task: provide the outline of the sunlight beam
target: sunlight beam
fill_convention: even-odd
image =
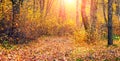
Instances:
[[[65,0],[65,3],[70,5],[74,4],[75,0]]]

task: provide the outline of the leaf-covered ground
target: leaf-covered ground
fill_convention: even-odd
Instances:
[[[106,42],[104,41],[98,42],[98,45],[96,42],[96,45],[83,45],[85,46],[79,45],[79,46],[75,44],[71,38],[67,37],[45,37],[43,38],[44,37],[40,38],[39,39],[34,41],[27,44],[13,45],[11,49],[5,49],[5,48],[1,46],[0,49],[0,61],[91,61],[89,60],[96,61],[120,61],[120,41],[115,41],[115,45],[110,47],[108,47],[106,46]]]

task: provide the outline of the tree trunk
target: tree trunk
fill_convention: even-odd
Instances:
[[[67,19],[66,18],[65,8],[65,4],[64,0],[60,0],[60,4],[59,13],[59,17],[60,21],[59,19],[60,23],[61,23],[65,22],[63,21]]]
[[[95,42],[97,38],[98,35],[96,34],[97,32],[97,24],[96,26],[97,20],[97,0],[91,0],[91,6],[90,10],[91,22],[91,29],[90,33],[89,37],[90,35],[90,40],[91,42]]]
[[[42,23],[44,19],[44,14],[45,4],[45,0],[39,0],[40,8],[40,14],[41,20],[40,18],[41,21],[40,22]]]
[[[90,27],[90,25],[88,21],[88,18],[86,14],[86,0],[82,0],[81,7],[81,13],[82,19],[84,26],[86,32],[88,32]]]
[[[20,19],[19,16],[20,18],[19,14],[20,16],[20,1],[18,0],[11,0],[12,2],[12,9],[13,15],[12,26],[12,30],[11,28],[9,36],[14,38],[15,39],[19,37],[17,29],[19,25],[18,24],[18,23]],[[18,42],[17,40],[14,41],[16,45]]]
[[[3,4],[3,0],[0,0],[0,9],[2,16],[4,15]],[[3,17],[2,18],[3,20]]]
[[[19,21],[20,8],[20,1],[16,0],[12,0],[12,4],[13,16],[13,20],[12,24],[13,28],[12,30],[14,33],[14,31],[17,27],[18,23],[16,22]]]
[[[106,12],[106,7],[105,2],[106,1],[102,0],[103,9],[103,13],[104,19],[107,25],[107,21]]]
[[[47,1],[46,12],[44,18],[46,18],[46,17],[50,11],[51,8],[54,2],[54,0],[49,0]]]
[[[42,14],[44,10],[45,6],[45,0],[41,0],[39,1],[40,7],[40,13]]]
[[[90,33],[90,24],[88,20],[88,18],[86,12],[86,5],[87,1],[86,0],[82,0],[81,5],[81,12],[82,20],[86,33],[86,40],[85,40],[89,45],[90,41],[90,35],[89,37]]]
[[[36,7],[36,0],[34,0],[33,3],[33,17],[35,17]]]
[[[112,4],[113,0],[108,0],[108,45],[112,45],[113,43],[112,35],[113,37],[112,29],[113,31],[112,26],[112,10],[113,12],[112,8]]]
[[[120,22],[120,0],[116,0],[116,5],[117,3],[116,9],[116,13],[118,17],[118,18]]]

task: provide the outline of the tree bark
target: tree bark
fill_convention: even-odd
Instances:
[[[90,35],[90,40],[91,42],[95,42],[97,38],[98,35],[96,35],[97,31],[97,24],[96,26],[97,20],[97,1],[99,0],[91,0],[91,6],[90,10],[91,22],[91,28],[90,33],[89,37]]]
[[[113,12],[112,8],[112,4],[113,0],[108,0],[108,45],[113,45],[113,41],[112,36],[113,36],[112,29],[113,31],[112,26],[112,12]]]
[[[102,0],[103,12],[104,19],[106,24],[107,24],[107,20],[106,13],[106,6],[104,0]]]
[[[46,12],[44,18],[46,18],[46,17],[50,11],[51,7],[52,7],[54,0],[49,0],[47,1]]]
[[[88,18],[86,14],[86,0],[82,0],[81,5],[81,13],[82,19],[84,26],[86,32],[88,32],[90,27],[90,25],[88,21]]]
[[[89,44],[90,44],[90,35],[89,37],[90,33],[90,24],[88,20],[88,18],[86,12],[86,5],[87,1],[86,0],[82,0],[81,5],[81,12],[82,20],[86,33],[86,37],[85,41]]]
[[[2,14],[1,12],[2,16],[3,16],[4,15],[3,4],[3,0],[0,0],[0,7]],[[2,18],[3,18],[3,17],[2,17]]]
[[[20,1],[18,0],[11,0],[12,2],[12,10],[13,14],[12,27],[12,31],[11,29],[12,34],[10,35],[14,35],[15,31],[16,33],[15,29],[16,29],[18,24],[17,21],[19,21],[20,8]]]
[[[42,14],[44,10],[45,6],[45,0],[41,0],[39,1],[40,7],[40,13]]]
[[[40,7],[40,12],[42,21],[45,20],[45,19],[49,12],[51,8],[54,1],[55,0],[41,0],[39,1]],[[45,4],[46,2],[46,6]]]
[[[12,27],[10,31],[9,36],[15,39],[21,36],[17,33],[20,33],[16,30],[19,30],[17,29],[19,25],[19,23],[18,23],[20,19],[19,16],[20,18],[20,2],[23,0],[11,0],[12,4],[12,12],[13,16],[12,21]],[[19,42],[16,40],[13,42],[16,44]]]
[[[120,0],[116,0],[116,6],[117,4],[116,9],[116,14],[118,17],[119,22],[120,20]]]

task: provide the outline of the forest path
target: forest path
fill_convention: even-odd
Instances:
[[[95,45],[87,45],[79,46],[75,45],[72,38],[68,37],[40,37],[40,38],[29,43],[25,44],[13,45],[14,46],[10,49],[6,49],[1,46],[0,47],[0,61],[72,61],[83,60],[90,61],[88,60],[103,61],[109,59],[111,59],[113,61],[117,60],[120,61],[120,41],[115,41],[115,43],[116,45],[109,47],[107,47],[106,42],[106,41],[97,42],[99,43]]]
[[[64,58],[70,55],[70,53],[74,48],[74,47],[73,43],[71,39],[67,37],[42,37],[37,40],[31,42],[27,44],[24,44],[20,45],[22,44],[15,46],[13,46],[13,48],[9,50],[4,48],[1,48],[0,51],[0,60],[5,61],[5,60],[7,61],[11,60],[16,61],[46,61],[44,60],[52,61],[57,59],[61,60],[65,59],[64,60],[68,58]]]

